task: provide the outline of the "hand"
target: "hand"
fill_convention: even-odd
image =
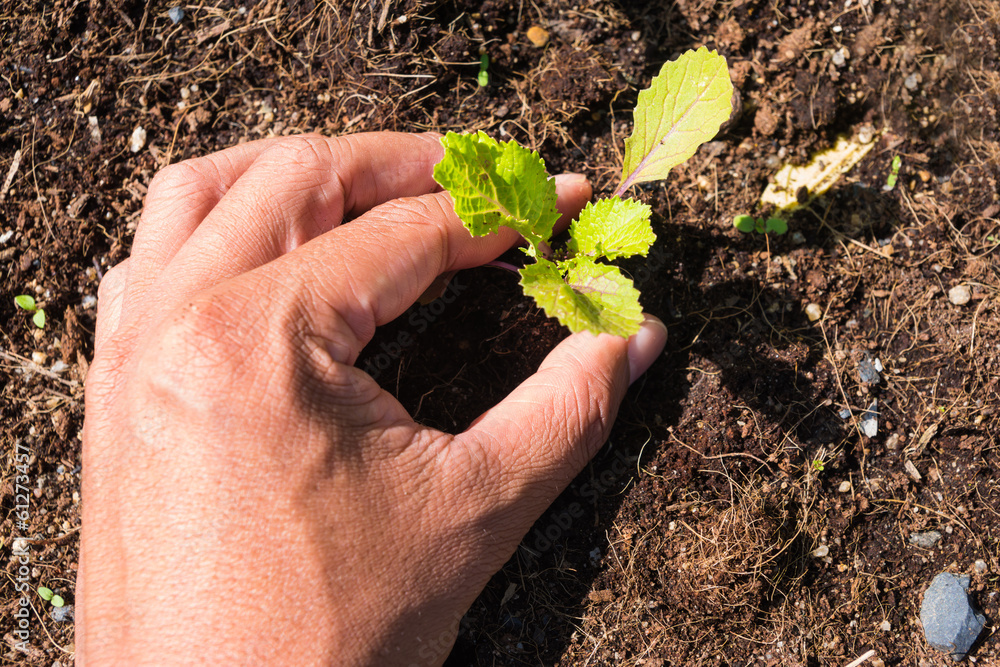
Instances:
[[[151,183],[131,256],[110,271],[101,284],[95,356],[87,382],[83,462],[83,530],[77,594],[77,664],[378,664],[440,664],[448,654],[462,616],[491,576],[508,559],[527,530],[604,442],[630,379],[644,372],[663,346],[665,329],[652,317],[630,342],[607,335],[575,334],[560,343],[534,375],[463,434],[452,435],[423,427],[354,363],[376,328],[403,313],[439,273],[487,263],[518,240],[510,230],[479,239],[470,238],[430,175],[442,152],[437,136],[377,133],[334,138],[296,137],[250,143],[166,168]],[[589,200],[591,189],[581,176],[558,182],[563,224]]]

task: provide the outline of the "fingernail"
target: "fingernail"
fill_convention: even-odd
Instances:
[[[589,182],[586,176],[582,174],[570,172],[556,175],[555,178],[557,185],[579,185],[588,184]]]
[[[655,316],[644,314],[645,320],[641,326],[640,330],[629,339],[627,353],[630,375],[630,384],[635,382],[652,364],[663,350],[667,337],[667,330],[665,325]]]

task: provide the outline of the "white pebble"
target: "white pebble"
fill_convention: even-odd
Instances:
[[[0,235],[0,245],[5,244],[13,237],[15,233],[14,230],[9,230]]]
[[[815,303],[810,303],[805,307],[805,312],[809,321],[814,322],[820,319],[823,315],[823,311],[821,306]]]
[[[838,490],[841,493],[849,493],[852,489],[852,485],[850,481],[844,481],[839,485]]]
[[[147,136],[146,132],[142,126],[137,125],[132,133],[130,141],[130,151],[137,154],[145,145]]]
[[[955,305],[966,305],[971,299],[971,289],[966,285],[958,285],[949,289],[948,296],[951,303]]]
[[[821,545],[816,549],[812,552],[812,556],[816,558],[825,558],[829,553],[829,547],[826,545]]]

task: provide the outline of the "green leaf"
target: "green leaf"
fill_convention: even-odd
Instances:
[[[735,228],[744,233],[750,233],[754,231],[756,224],[755,220],[752,216],[745,214],[734,216],[733,224]]]
[[[588,331],[628,337],[638,331],[643,320],[642,310],[638,300],[639,294],[630,281],[621,274],[617,267],[597,263],[587,257],[579,257],[559,264],[540,258],[536,264],[529,265],[520,270],[522,287],[550,317],[555,317],[573,332]]]
[[[582,255],[601,256],[611,259],[636,255],[646,256],[650,247],[656,238],[650,226],[651,210],[649,206],[631,199],[613,197],[588,204],[571,226],[569,247],[575,254]]]
[[[32,296],[24,294],[22,295],[15,296],[14,300],[16,305],[17,306],[27,311],[32,312],[36,310],[36,301]]]
[[[39,596],[44,600],[49,601],[53,599],[54,594],[52,590],[46,587],[38,587],[37,591]]]
[[[34,313],[32,320],[35,326],[40,329],[44,329],[46,321],[46,314],[44,309],[38,308]]]
[[[63,607],[65,603],[63,598],[58,595],[53,595],[51,599],[51,604],[55,607]]]
[[[665,63],[648,88],[639,93],[637,106],[634,112],[634,131],[625,144],[626,150],[621,183],[614,193],[620,195],[638,183],[665,179],[671,169],[691,157],[700,145],[712,139],[733,111],[734,92],[725,58],[701,46],[697,51],[687,51],[675,61]]]
[[[442,140],[446,155],[434,168],[434,180],[451,193],[456,212],[472,235],[479,236],[495,232],[501,224],[516,230],[531,244],[527,252],[532,256],[538,256],[540,243],[549,241],[553,226],[559,217],[556,202],[555,181],[547,175],[544,162],[539,155],[520,146],[514,141],[498,142],[481,132],[474,134],[459,134],[450,131]]]
[[[782,235],[786,233],[788,228],[787,223],[784,219],[774,217],[767,220],[765,224],[765,228],[766,232]]]
[[[489,75],[488,71],[489,61],[489,54],[483,53],[481,57],[480,70],[477,77],[479,86],[481,87],[485,87],[489,85]]]

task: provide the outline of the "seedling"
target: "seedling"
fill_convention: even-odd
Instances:
[[[44,600],[51,603],[52,607],[63,607],[65,603],[63,598],[55,593],[50,589],[46,587],[38,587],[37,591],[39,596]]]
[[[45,310],[37,305],[35,300],[31,295],[23,294],[15,297],[14,299],[16,306],[32,314],[32,321],[37,328],[43,329],[46,322],[46,317]]]
[[[778,235],[784,235],[787,231],[787,223],[784,219],[776,217],[766,218],[755,218],[749,215],[743,214],[734,217],[733,225],[740,231],[746,233],[750,233],[755,232],[762,235],[770,233]]]
[[[488,69],[490,61],[488,54],[484,53],[481,55],[480,68],[477,79],[480,87],[487,87],[489,84],[489,76]]]
[[[434,168],[434,179],[451,194],[456,212],[473,237],[496,232],[501,224],[520,233],[528,243],[524,253],[536,261],[518,270],[522,288],[549,315],[574,331],[604,332],[625,337],[637,332],[643,320],[638,291],[617,267],[598,261],[646,254],[656,238],[650,226],[650,206],[622,196],[635,184],[665,179],[672,168],[689,159],[700,145],[713,138],[732,112],[733,88],[724,57],[703,47],[684,54],[676,61],[666,63],[648,88],[640,92],[634,115],[634,131],[625,143],[625,156],[621,179],[612,196],[587,205],[570,227],[570,239],[565,248],[552,252],[549,245],[557,218],[555,181],[547,174],[543,158],[513,141],[498,142],[482,132],[471,134],[448,133],[442,140],[446,155]]]
[[[891,163],[891,171],[883,188],[884,191],[889,191],[893,190],[897,182],[899,172],[901,165],[901,157],[897,155],[893,159]]]
[[[823,460],[819,459],[814,459],[812,462],[812,467],[814,471],[818,472],[822,472],[825,468],[825,464]]]

